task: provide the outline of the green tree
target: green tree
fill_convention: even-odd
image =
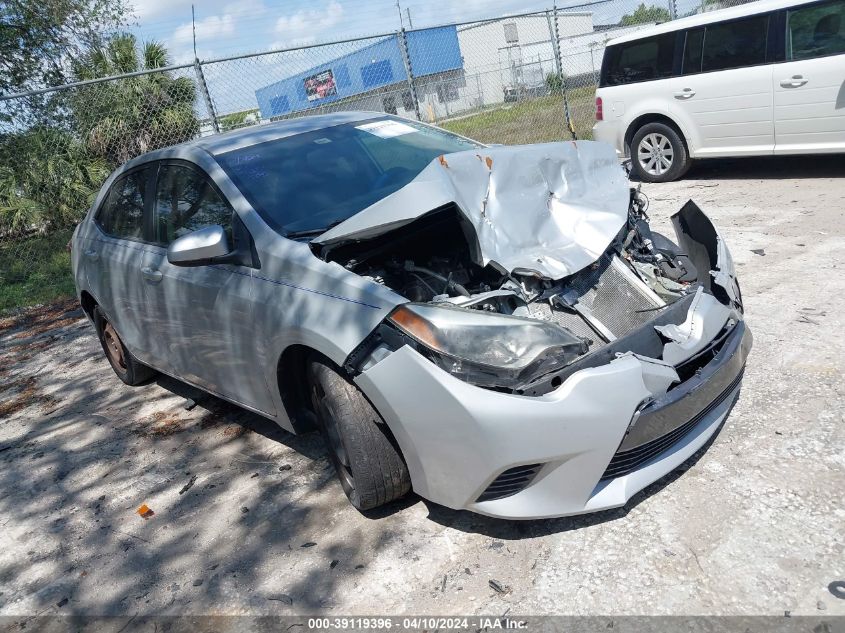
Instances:
[[[69,75],[68,60],[78,58],[83,51],[99,43],[104,36],[123,26],[131,15],[125,0],[4,0],[0,5],[0,94],[15,92],[65,83]]]
[[[140,154],[191,139],[199,133],[199,122],[194,112],[196,88],[193,80],[187,77],[175,77],[171,72],[163,71],[86,86],[75,90],[69,101],[75,128],[91,153],[106,160],[110,166],[115,167]],[[148,42],[139,48],[132,34],[120,34],[109,39],[104,45],[91,48],[75,64],[75,79],[87,80],[113,75],[165,68],[170,62],[166,48],[158,42]]]
[[[108,167],[102,159],[90,156],[84,147],[67,132],[53,128],[40,127],[0,137],[0,154],[8,158],[0,165],[0,236],[25,234],[34,228],[43,230],[67,227],[80,220],[93,201],[102,183],[109,174]]]
[[[669,10],[665,8],[653,5],[647,7],[644,3],[641,3],[637,9],[631,14],[627,14],[623,15],[620,21],[620,25],[625,26],[647,23],[658,23],[670,21],[671,17]]]

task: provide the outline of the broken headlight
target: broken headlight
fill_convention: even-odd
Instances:
[[[468,382],[482,386],[510,388],[514,389],[536,377],[562,367],[587,351],[586,342],[553,323],[469,309],[423,304],[405,304],[396,308],[388,318],[389,322],[417,343],[417,349],[446,371]]]

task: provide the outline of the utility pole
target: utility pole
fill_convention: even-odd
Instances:
[[[409,24],[409,29],[413,30],[413,26],[409,7],[406,7],[406,13]]]
[[[396,7],[399,14],[400,22],[400,27],[403,31],[404,29],[404,24],[402,12],[399,0],[396,0]]]
[[[193,3],[191,7],[192,15],[193,49],[195,57],[194,64],[194,69],[197,76],[199,87],[207,108],[211,125],[214,133],[220,133],[220,128],[215,109],[202,68],[200,61],[197,54],[196,43],[195,12]]]

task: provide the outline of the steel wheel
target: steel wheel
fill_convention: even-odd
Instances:
[[[355,495],[355,483],[348,454],[339,431],[337,421],[321,384],[317,383],[312,386],[312,397],[319,416],[323,423],[325,433],[329,447],[331,460],[335,467],[344,492],[351,498]]]
[[[136,359],[123,343],[117,331],[98,306],[94,306],[92,315],[102,349],[110,365],[120,380],[128,385],[138,385],[144,383],[156,374],[155,370],[143,364]]]
[[[359,510],[369,510],[404,496],[411,488],[409,472],[400,452],[382,418],[356,386],[340,373],[340,369],[314,355],[307,368],[313,410],[322,429],[330,460],[334,466],[343,489],[353,506]]]
[[[638,159],[643,170],[647,173],[653,176],[661,176],[670,170],[672,166],[674,158],[674,149],[669,139],[665,136],[659,133],[650,133],[642,138],[637,149]]]
[[[127,367],[122,344],[118,336],[110,322],[105,322],[103,330],[103,334],[107,355],[114,365],[126,371]]]

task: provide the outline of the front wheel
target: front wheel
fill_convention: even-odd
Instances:
[[[353,506],[359,510],[370,510],[400,498],[410,491],[411,485],[407,467],[385,423],[370,403],[356,387],[337,372],[334,367],[321,360],[313,360],[307,368],[312,404],[319,420],[331,459],[343,489]]]
[[[641,180],[645,182],[667,182],[680,178],[689,169],[691,162],[685,143],[675,129],[663,123],[654,122],[646,124],[637,131],[633,138],[631,146],[631,157],[634,174]]]

